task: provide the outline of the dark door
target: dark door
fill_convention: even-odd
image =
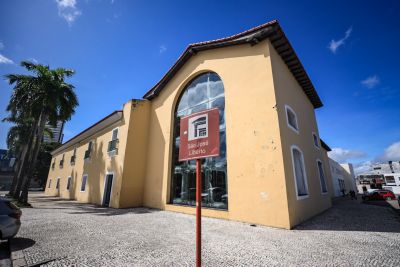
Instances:
[[[105,187],[104,198],[103,205],[107,207],[108,207],[110,203],[111,191],[113,180],[113,174],[108,174],[106,177],[106,182]]]

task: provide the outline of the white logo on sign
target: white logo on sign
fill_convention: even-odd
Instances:
[[[204,114],[196,116],[189,118],[188,123],[188,141],[196,140],[196,139],[209,137],[208,136],[208,114]]]

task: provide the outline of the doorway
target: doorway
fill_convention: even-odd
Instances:
[[[114,174],[112,173],[107,173],[106,176],[105,180],[105,184],[103,200],[103,206],[108,207],[109,207],[110,203],[112,187]]]

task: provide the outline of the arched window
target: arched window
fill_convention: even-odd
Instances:
[[[210,72],[201,75],[191,81],[182,93],[179,100],[176,105],[174,124],[174,140],[171,191],[171,203],[176,204],[195,206],[196,202],[196,184],[195,161],[178,162],[178,158],[180,142],[179,136],[180,130],[180,117],[211,108],[219,108],[220,116],[220,157],[208,158],[202,160],[202,206],[220,209],[228,209],[227,176],[226,143],[225,108],[224,85],[217,74]]]
[[[292,149],[292,154],[293,166],[295,182],[297,197],[297,199],[302,199],[308,197],[308,187],[303,154],[298,147],[294,146],[292,146],[291,151]]]

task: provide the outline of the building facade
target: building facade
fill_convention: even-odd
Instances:
[[[386,163],[379,163],[371,165],[371,169],[368,171],[357,176],[357,186],[360,193],[370,190],[377,189],[387,189],[393,191],[395,194],[400,195],[400,162],[393,161],[389,161]]]
[[[349,193],[350,189],[356,192],[358,191],[355,178],[353,167],[351,163],[340,164],[332,159],[329,158],[333,189],[332,192],[334,197],[339,197]]]
[[[50,170],[46,190],[46,194],[119,208],[144,206],[158,209],[195,214],[195,161],[178,162],[180,117],[211,108],[218,108],[220,113],[220,157],[202,160],[202,179],[203,215],[289,229],[330,207],[332,187],[327,150],[321,146],[314,109],[323,105],[298,58],[278,23],[274,21],[230,37],[190,45],[162,79],[140,100],[132,100],[125,104],[122,111],[117,111],[64,144],[52,153],[54,165]],[[109,154],[109,143],[114,140],[114,129],[118,129],[118,151],[113,155]],[[66,160],[75,155],[75,165],[66,166]]]

